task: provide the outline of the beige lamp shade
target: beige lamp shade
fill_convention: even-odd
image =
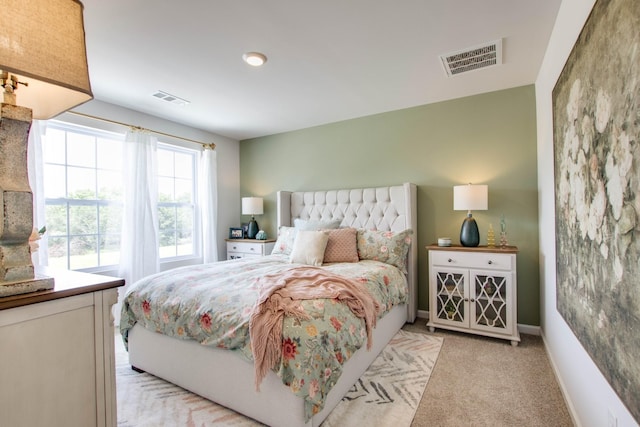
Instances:
[[[488,210],[488,185],[475,185],[469,184],[467,185],[462,185],[454,186],[454,210],[464,210],[469,211]]]
[[[259,197],[243,197],[242,200],[242,215],[262,215],[264,211],[263,208],[263,199]]]
[[[3,0],[3,11],[0,15],[0,70],[18,77],[18,81],[29,85],[19,84],[16,91],[16,105],[31,108],[35,119],[48,119],[89,100],[93,98],[91,90],[88,71],[83,20],[83,4],[75,0]]]

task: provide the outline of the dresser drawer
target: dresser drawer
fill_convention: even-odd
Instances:
[[[515,268],[515,255],[507,254],[472,252],[442,251],[430,251],[431,261],[432,265],[466,268],[486,269],[507,270],[511,270]]]

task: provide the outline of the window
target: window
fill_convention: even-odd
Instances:
[[[46,137],[43,145],[45,169],[44,174],[45,214],[48,238],[49,265],[69,269],[84,269],[118,264],[122,215],[122,135],[114,134],[50,122],[47,127]]]
[[[96,271],[114,268],[119,262],[123,207],[122,168],[122,149],[125,135],[49,120],[43,145],[45,169],[44,174],[45,212],[48,242],[49,265],[66,269]],[[164,143],[158,143],[158,209],[160,252],[161,262],[199,256],[196,227],[196,197],[197,151],[179,147]]]
[[[160,259],[192,255],[197,252],[194,243],[195,205],[195,184],[196,156],[192,149],[188,151],[161,143],[158,148],[158,211],[160,254]]]

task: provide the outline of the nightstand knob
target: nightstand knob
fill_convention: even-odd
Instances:
[[[489,265],[493,264],[493,261],[489,260],[488,263]]]
[[[447,261],[450,263],[453,261],[450,257]]]
[[[256,249],[252,247],[251,246],[250,250],[253,251]]]

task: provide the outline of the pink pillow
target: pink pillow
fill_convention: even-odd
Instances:
[[[343,262],[358,262],[359,260],[357,245],[357,230],[354,228],[343,228],[337,229],[328,230],[329,234],[329,238],[327,244],[324,255],[324,263]]]

